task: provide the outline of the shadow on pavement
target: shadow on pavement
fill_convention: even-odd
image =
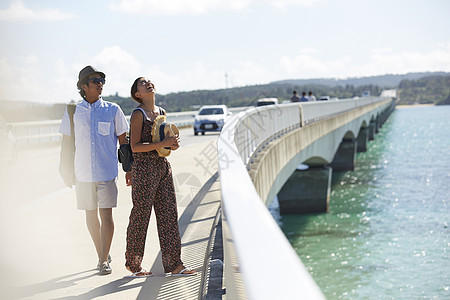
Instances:
[[[123,286],[134,279],[128,278],[122,278],[93,289],[83,294],[72,296],[56,298],[52,300],[61,300],[78,299],[76,300],[83,299],[93,299],[98,297],[110,295],[131,289],[132,289],[144,286],[144,282],[136,282],[138,283]]]
[[[198,299],[204,271],[207,266],[204,265],[208,242],[211,237],[212,226],[220,203],[220,189],[213,188],[218,178],[217,171],[204,185],[186,208],[179,219],[179,228],[182,239],[182,259],[186,266],[193,267],[199,274],[187,277],[173,277],[159,278],[155,276],[146,280],[145,284],[142,288],[137,299]],[[159,264],[161,260],[161,252],[159,252],[155,260],[155,264]]]
[[[98,276],[98,272],[95,268],[90,270],[84,271],[76,273],[63,276],[40,283],[34,284],[28,286],[16,287],[9,288],[3,291],[11,299],[15,299],[34,296],[51,291],[70,287],[76,285],[76,282],[81,281],[90,277],[94,276]]]

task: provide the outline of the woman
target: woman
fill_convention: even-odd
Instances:
[[[164,271],[174,276],[187,276],[197,274],[194,270],[184,267],[181,257],[181,244],[179,231],[176,201],[171,166],[165,157],[159,157],[156,149],[163,147],[169,147],[173,150],[179,149],[179,136],[167,137],[162,142],[152,143],[151,133],[154,120],[157,116],[166,114],[163,109],[155,105],[155,87],[148,78],[140,77],[135,80],[131,88],[131,97],[140,104],[132,113],[130,124],[130,145],[132,149],[134,159],[131,174],[127,173],[127,185],[132,185],[132,193],[133,207],[131,211],[127,232],[126,267],[133,274],[125,277],[150,277],[152,273],[142,269],[141,265],[143,257],[147,232],[152,206],[154,207],[156,218]]]

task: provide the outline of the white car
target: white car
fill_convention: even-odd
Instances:
[[[255,106],[263,106],[270,105],[274,105],[278,104],[278,99],[276,98],[262,98],[257,101],[257,105]]]
[[[200,108],[198,113],[195,118],[193,128],[194,126],[194,135],[198,135],[198,133],[202,133],[203,136],[207,131],[217,132],[221,131],[226,121],[230,117],[231,113],[226,105],[205,105]]]

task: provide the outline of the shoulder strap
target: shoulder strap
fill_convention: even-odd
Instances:
[[[71,130],[71,136],[74,140],[74,133],[75,135],[74,128],[74,123],[73,119],[76,108],[76,104],[67,104],[67,110],[70,122]]]
[[[137,110],[140,110],[143,114],[143,115],[145,118],[143,121],[146,119],[149,119],[147,115],[143,109],[141,108],[135,108],[133,111],[133,112]]]
[[[142,108],[136,108],[132,111],[131,115],[132,115],[134,111],[139,110],[142,112],[143,116],[143,124],[147,118],[148,120],[148,118],[145,112]],[[131,133],[131,125],[130,127],[129,134]]]

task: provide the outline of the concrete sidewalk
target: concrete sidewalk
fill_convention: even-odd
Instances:
[[[146,242],[146,250],[142,266],[153,272],[154,276],[146,279],[126,279],[122,277],[130,273],[124,268],[125,261],[126,231],[131,206],[131,188],[125,185],[123,171],[119,175],[119,194],[118,207],[113,210],[115,223],[115,234],[111,250],[113,274],[104,276],[100,276],[95,268],[97,263],[96,253],[85,224],[84,211],[77,211],[74,190],[65,189],[38,200],[26,207],[1,213],[0,239],[2,243],[0,255],[0,291],[2,299],[196,299],[207,291],[209,275],[204,272],[208,270],[208,256],[212,246],[211,240],[220,210],[220,188],[217,178],[217,166],[216,141],[210,141],[179,148],[168,157],[173,169],[177,195],[180,233],[182,240],[182,258],[185,265],[194,268],[198,271],[198,275],[189,277],[167,277],[163,270],[154,214],[152,215]]]

